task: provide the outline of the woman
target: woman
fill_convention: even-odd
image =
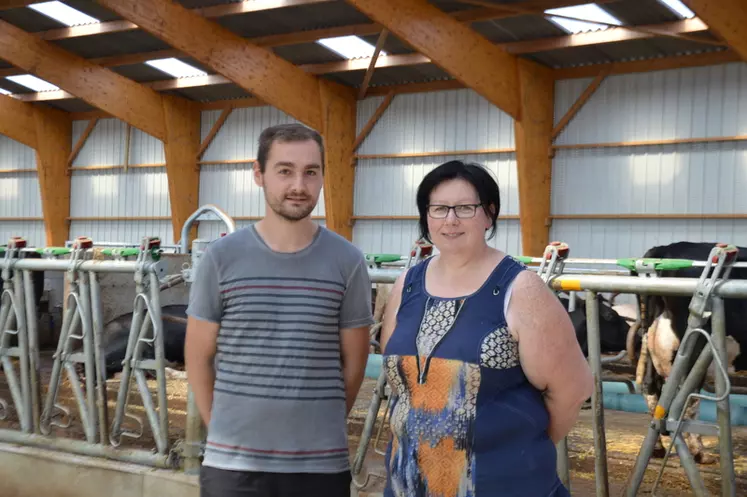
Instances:
[[[393,397],[391,419],[393,437],[386,455],[387,477],[386,497],[483,497],[502,496],[541,497],[570,495],[557,477],[555,444],[567,435],[592,389],[591,372],[578,344],[567,312],[537,274],[486,243],[486,232],[494,236],[500,208],[499,187],[483,167],[452,160],[436,168],[424,178],[417,192],[421,235],[438,249],[439,254],[407,270],[395,281],[385,313],[382,331],[384,363]]]

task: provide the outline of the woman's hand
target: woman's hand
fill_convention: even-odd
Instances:
[[[509,329],[518,340],[521,366],[530,383],[544,393],[545,401],[550,417],[548,433],[553,442],[557,443],[567,435],[575,423],[583,402],[590,397],[593,389],[592,373],[579,345],[569,315],[558,299],[537,274],[532,271],[523,271],[515,280],[511,298],[508,309],[507,322]]]

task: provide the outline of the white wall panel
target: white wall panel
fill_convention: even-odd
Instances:
[[[721,242],[734,243],[741,246],[747,246],[747,220],[698,220],[668,219],[654,220],[626,219],[598,220],[554,220],[551,231],[551,239],[564,241],[569,244],[571,257],[616,258],[642,256],[649,248],[683,240],[695,242]]]
[[[152,217],[171,216],[166,173],[162,168],[129,169],[126,173],[116,170],[75,171],[72,176],[71,193],[71,217]]]
[[[747,146],[747,141],[722,143],[688,144],[628,148],[624,147],[601,149],[565,150],[558,151],[554,160],[552,210],[556,214],[678,214],[747,213]]]
[[[144,236],[159,236],[163,244],[167,245],[174,244],[172,226],[171,221],[161,220],[149,220],[145,221],[72,221],[70,227],[70,240],[78,236],[87,236],[92,238],[94,242],[118,242],[139,243]]]
[[[725,142],[565,150],[558,150],[554,158],[552,186],[552,214],[573,214],[747,214],[747,199],[742,193],[747,189],[747,142]],[[584,144],[746,135],[747,131],[747,63],[612,76],[607,78],[558,138],[557,144]],[[619,219],[574,220],[554,219],[550,237],[570,243],[572,256],[613,258],[641,255],[650,247],[685,240],[695,241],[745,243],[746,220],[652,219]],[[556,86],[556,122],[562,115],[563,110],[588,83],[588,79],[558,82]]]
[[[357,220],[354,226],[353,237],[355,245],[366,253],[390,253],[407,255],[419,236],[418,220]],[[491,246],[507,252],[513,255],[521,255],[521,241],[520,224],[518,220],[499,219],[495,236],[487,242]]]
[[[0,135],[0,169],[35,169],[36,165],[35,150],[19,142],[10,139],[3,135]]]
[[[747,135],[747,63],[735,63],[722,65],[610,76],[602,84],[557,139],[557,144],[572,144],[703,137]],[[563,89],[563,85],[559,83],[558,88]]]
[[[358,101],[356,117],[357,119],[356,133],[360,133],[381,104],[385,100],[386,96],[374,96],[372,97],[368,97],[363,100]],[[374,127],[375,128],[378,122]]]
[[[0,134],[0,170],[18,170],[0,174],[0,218],[42,218],[41,196],[36,169],[35,150]],[[11,236],[24,236],[28,242],[37,245],[45,245],[44,221],[0,221],[0,245],[5,245]]]
[[[423,152],[434,152],[510,148],[514,147],[514,127],[512,118],[470,89],[397,95],[367,138],[358,150],[361,155]]]
[[[554,106],[554,123],[557,124],[577,100],[588,86],[595,78],[579,78],[577,79],[563,80],[557,81],[555,85]]]
[[[403,158],[371,159],[361,160],[356,167],[354,214],[360,216],[392,216],[417,215],[416,191],[424,176],[440,164],[452,160],[459,159],[477,162],[483,165],[491,172],[498,183],[501,194],[501,203],[500,214],[505,215],[518,215],[519,208],[518,187],[515,154],[511,153],[497,154]]]
[[[33,246],[42,247],[46,245],[46,240],[45,227],[43,221],[0,221],[0,245],[6,245],[11,237],[19,236],[24,237],[29,245]]]
[[[166,167],[109,169],[98,170],[74,171],[71,182],[71,217],[166,217],[171,215]],[[73,166],[123,165],[126,159],[127,125],[122,121],[112,118],[99,120],[75,159]],[[170,220],[126,221],[102,220],[98,221],[75,221],[71,223],[70,238],[81,235],[91,236],[96,241],[137,241],[143,236],[161,236],[164,241],[173,239]],[[131,128],[128,164],[164,164],[165,152],[161,141],[135,128]],[[73,121],[73,145],[88,125],[87,120]]]
[[[232,111],[204,154],[201,160],[208,161],[241,160],[253,160],[257,158],[258,140],[263,129],[274,125],[299,122],[277,109],[269,106],[238,109]],[[222,111],[204,111],[202,115],[201,135],[204,140]]]

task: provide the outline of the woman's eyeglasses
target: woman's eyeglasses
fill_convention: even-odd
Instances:
[[[481,204],[465,204],[452,206],[431,204],[427,207],[429,217],[436,219],[442,219],[447,217],[450,210],[454,210],[456,217],[462,219],[471,218],[475,216],[477,208],[481,206]]]

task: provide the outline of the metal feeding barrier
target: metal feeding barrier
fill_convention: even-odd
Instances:
[[[169,428],[160,291],[182,282],[190,284],[209,240],[193,240],[190,263],[183,266],[180,274],[167,276],[159,238],[144,237],[138,246],[121,245],[98,248],[89,238],[79,237],[66,247],[28,248],[22,238],[12,238],[6,248],[0,248],[2,284],[0,299],[0,361],[9,387],[11,399],[0,399],[0,419],[6,418],[12,409],[17,413],[21,430],[0,429],[0,441],[166,468],[177,468],[179,455],[186,473],[196,473],[205,441],[204,428],[190,388],[188,392],[186,434],[181,447],[169,447]],[[691,297],[689,325],[661,395],[627,486],[627,496],[636,495],[660,434],[672,434],[665,458],[675,449],[697,496],[706,495],[704,483],[681,434],[691,432],[719,436],[722,495],[735,496],[735,478],[732,448],[729,399],[730,383],[726,368],[725,299],[747,298],[747,281],[729,280],[731,268],[747,266],[736,262],[736,247],[716,245],[706,261],[671,259],[572,259],[567,244],[553,241],[541,257],[514,257],[532,268],[554,293],[568,292],[571,311],[577,293],[585,292],[588,357],[594,380],[591,403],[595,457],[596,495],[608,497],[609,489],[602,395],[602,364],[626,357],[624,351],[612,358],[601,358],[599,293],[616,293]],[[100,273],[131,273],[135,287],[134,310],[113,419],[109,420],[105,365],[102,352],[103,317]],[[32,277],[35,271],[63,272],[68,283],[62,327],[54,358],[52,376],[44,392],[41,383],[35,292]],[[390,254],[367,255],[372,283],[393,283],[403,270],[433,255],[433,246],[417,242],[407,257]],[[360,474],[387,389],[384,369],[380,370],[352,467],[355,486],[365,488],[371,475],[360,482]],[[128,411],[131,383],[137,384],[147,421],[156,443],[155,451],[122,448],[121,438],[142,436],[145,423]],[[85,435],[85,441],[53,436],[53,428],[69,427],[73,408],[60,405],[58,396],[63,374],[68,378]],[[691,400],[709,399],[717,404],[717,424],[685,420],[684,413]],[[203,213],[214,212],[226,225],[228,234],[236,229],[232,219],[217,207],[208,204],[194,213],[184,225],[178,251],[185,254],[190,230]],[[570,488],[567,440],[558,443],[557,471],[562,481]],[[695,391],[712,362],[717,370],[715,396],[702,395]],[[702,267],[701,278],[657,277],[657,271]],[[147,385],[147,374],[155,375],[157,408]],[[374,441],[374,450],[383,434],[389,401]],[[659,486],[664,468],[662,463],[653,491]],[[33,252],[43,259],[24,258],[25,252]],[[710,315],[711,334],[703,330]],[[153,359],[145,359],[144,351],[153,350]],[[136,430],[126,426],[126,420],[134,420]],[[371,345],[380,347],[374,333]],[[110,260],[97,259],[96,254],[106,255]],[[695,341],[705,342],[701,351]]]
[[[0,271],[3,285],[0,297],[0,360],[11,394],[11,402],[0,398],[0,420],[7,418],[10,408],[15,409],[21,425],[20,430],[0,429],[0,441],[165,468],[177,468],[179,456],[191,455],[180,452],[178,445],[169,446],[169,425],[165,370],[163,326],[161,316],[160,291],[190,280],[201,251],[193,251],[192,264],[182,268],[181,274],[167,275],[160,238],[144,237],[140,244],[112,243],[96,244],[89,237],[79,237],[62,247],[28,248],[23,238],[13,237],[6,247],[0,247]],[[134,311],[130,328],[113,418],[110,426],[106,381],[106,366],[102,350],[103,324],[102,294],[98,278],[101,273],[131,273],[135,286]],[[40,271],[64,272],[67,285],[62,323],[46,394],[42,395],[35,289],[31,274]],[[155,441],[155,451],[121,448],[121,437],[140,438],[144,430],[144,420],[128,411],[133,380],[137,386],[149,427]],[[65,374],[71,388],[86,440],[54,436],[53,428],[69,429],[73,415],[72,407],[59,404],[59,392]],[[192,215],[181,232],[187,236],[193,223],[205,212],[212,212],[225,222],[229,233],[235,230],[234,221],[215,205],[205,205]],[[145,374],[153,374],[156,379],[156,403],[151,394]],[[195,240],[194,245],[204,250],[207,241]],[[136,430],[126,426],[125,420],[133,420]],[[152,349],[152,359],[146,359],[145,352]],[[184,238],[178,247],[180,251],[186,243]],[[35,258],[24,257],[32,252]],[[13,360],[18,362],[17,372]]]
[[[586,292],[588,359],[593,377],[594,386],[591,399],[592,427],[594,443],[596,496],[609,497],[609,484],[602,389],[603,385],[598,293],[617,293],[691,297],[688,326],[659,400],[626,488],[626,496],[637,496],[659,435],[671,434],[672,439],[665,457],[675,448],[691,486],[698,497],[707,495],[703,479],[681,434],[691,432],[718,436],[719,444],[722,496],[735,496],[736,488],[731,432],[729,394],[731,388],[727,369],[725,315],[723,298],[747,299],[747,281],[727,279],[733,267],[747,267],[745,263],[736,263],[737,250],[733,245],[717,244],[705,262],[676,259],[569,259],[567,244],[553,241],[547,248],[542,258],[514,257],[523,263],[538,264],[537,272],[554,292]],[[359,475],[381,401],[385,381],[380,375],[353,466],[353,475]],[[684,413],[691,400],[708,399],[716,403],[717,423],[684,420]],[[572,263],[599,266],[621,266],[640,275],[583,274],[583,268],[574,274],[565,274]],[[402,269],[382,266],[370,267],[369,273],[373,283],[393,283]],[[711,363],[716,367],[716,396],[701,395],[696,390]],[[558,473],[562,481],[570,488],[567,446],[563,440],[558,445]],[[694,268],[703,268],[700,278],[655,277],[656,271]],[[697,336],[703,336],[706,343],[698,357],[693,357]],[[661,466],[652,490],[654,495],[665,469],[666,458]],[[709,312],[712,332],[708,334],[703,328]],[[612,360],[625,357],[624,351]]]

